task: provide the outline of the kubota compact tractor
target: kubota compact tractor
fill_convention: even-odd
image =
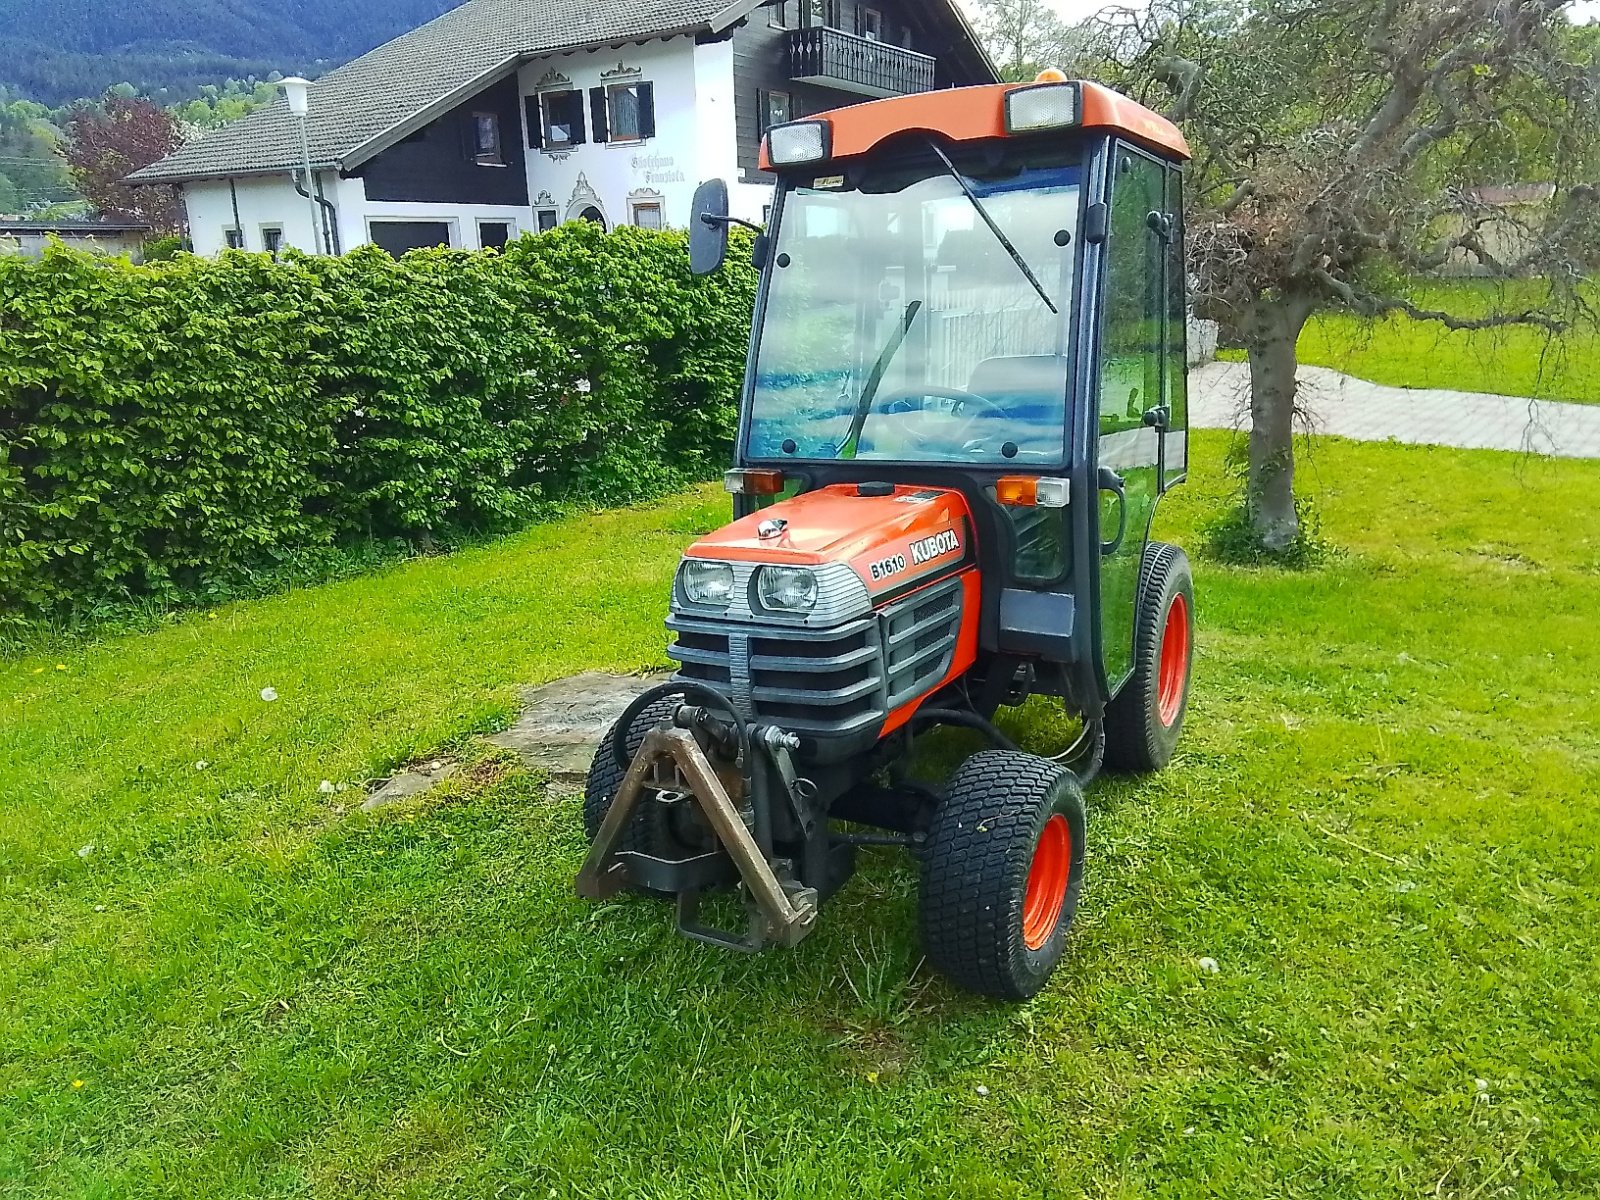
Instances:
[[[1167,120],[1106,88],[1048,73],[1036,84],[965,88],[876,101],[770,128],[761,161],[779,180],[768,228],[754,242],[760,281],[730,489],[738,520],[689,547],[674,581],[669,624],[678,673],[634,702],[604,740],[589,776],[584,813],[592,847],[577,881],[581,895],[599,899],[627,888],[676,897],[679,930],[694,938],[744,949],[798,942],[814,929],[820,903],[848,881],[859,845],[904,844],[921,862],[921,935],[928,960],[962,986],[1016,999],[1041,989],[1059,960],[1082,888],[1085,844],[1083,785],[1102,766],[1145,772],[1167,764],[1184,721],[1192,657],[1193,592],[1184,553],[1147,537],[1157,498],[1186,474],[1186,286],[1181,221],[1185,139]],[[1023,752],[991,723],[996,711],[1034,696],[1059,697],[1084,723],[1080,742],[1053,759]],[[967,726],[994,746],[967,759],[941,789],[914,780],[907,770],[917,736],[937,726]],[[712,180],[697,193],[690,236],[693,269],[719,269],[728,246],[728,189]],[[701,896],[725,888],[744,900],[749,926],[733,934],[706,925]]]

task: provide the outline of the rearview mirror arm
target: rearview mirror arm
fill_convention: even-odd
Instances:
[[[700,214],[700,221],[708,227],[738,225],[759,233],[763,232],[763,226],[745,219],[732,216],[723,216],[707,212]]]

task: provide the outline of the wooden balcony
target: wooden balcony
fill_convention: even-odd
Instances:
[[[935,78],[935,59],[931,56],[827,27],[812,27],[793,30],[789,35],[790,74],[793,79],[874,97],[903,95],[933,90]]]

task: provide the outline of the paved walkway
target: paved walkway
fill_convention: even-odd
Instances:
[[[1563,457],[1600,458],[1600,405],[1582,405],[1459,391],[1396,388],[1363,381],[1324,367],[1300,366],[1298,404],[1309,413],[1308,426],[1316,432],[1358,439],[1530,452]],[[1249,369],[1245,363],[1213,362],[1191,374],[1191,425],[1213,428],[1248,428]]]

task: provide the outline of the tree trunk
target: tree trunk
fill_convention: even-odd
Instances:
[[[1251,526],[1264,549],[1279,554],[1293,546],[1299,531],[1294,492],[1293,424],[1299,334],[1314,305],[1306,298],[1292,295],[1281,299],[1258,301],[1250,315],[1247,345],[1251,379],[1251,426],[1246,504]]]

